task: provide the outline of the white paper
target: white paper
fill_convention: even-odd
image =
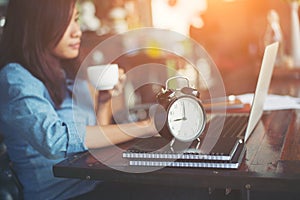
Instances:
[[[289,96],[285,96],[279,95],[269,94],[266,98],[264,105],[264,110],[275,110],[294,109],[300,109],[300,98],[293,97]],[[245,104],[251,104],[254,95],[253,93],[249,93],[247,94],[237,95],[236,97],[240,100]]]

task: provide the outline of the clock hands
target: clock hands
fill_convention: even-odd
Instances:
[[[187,120],[186,115],[185,106],[184,102],[181,102],[182,106],[182,113],[183,117],[181,118],[175,119],[172,121],[178,121]]]
[[[186,118],[177,118],[179,119],[175,119],[172,121],[177,121],[186,120]]]
[[[184,120],[188,119],[186,117],[185,104],[182,100],[183,113],[183,120]]]

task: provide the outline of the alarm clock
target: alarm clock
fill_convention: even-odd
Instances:
[[[199,98],[200,94],[197,90],[189,86],[189,81],[186,77],[178,76],[169,78],[166,82],[165,90],[164,87],[161,92],[158,93],[156,97],[158,102],[155,113],[154,118],[155,127],[160,135],[165,138],[172,141],[177,140],[181,142],[191,142],[195,140],[199,140],[199,136],[203,133],[206,123],[206,115],[204,107],[203,107]],[[186,80],[187,86],[185,87],[174,89],[168,88],[169,82],[174,79],[182,79]]]

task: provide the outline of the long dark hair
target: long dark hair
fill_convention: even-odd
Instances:
[[[13,62],[17,62],[30,71],[32,74],[43,82],[49,91],[50,95],[56,106],[59,106],[62,102],[65,96],[65,73],[62,65],[68,62],[60,60],[51,54],[51,50],[56,46],[62,37],[71,19],[76,0],[9,0],[6,15],[6,21],[0,43],[0,69],[4,67],[7,64]],[[74,63],[72,59],[70,62]]]

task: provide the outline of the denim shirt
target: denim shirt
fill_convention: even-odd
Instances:
[[[60,108],[56,109],[44,84],[19,64],[15,63],[10,63],[0,70],[0,131],[4,136],[9,156],[13,163],[13,166],[22,185],[25,199],[64,199],[84,193],[94,188],[96,182],[73,179],[56,178],[53,175],[52,169],[53,165],[61,161],[71,154],[88,150],[84,144],[85,130],[86,125],[96,125],[96,119],[92,103],[86,81],[82,80],[76,80],[76,84],[77,90],[75,98],[79,98],[85,104],[83,108],[76,107],[73,103],[72,96],[69,91]],[[73,82],[68,80],[68,90],[72,90]]]

